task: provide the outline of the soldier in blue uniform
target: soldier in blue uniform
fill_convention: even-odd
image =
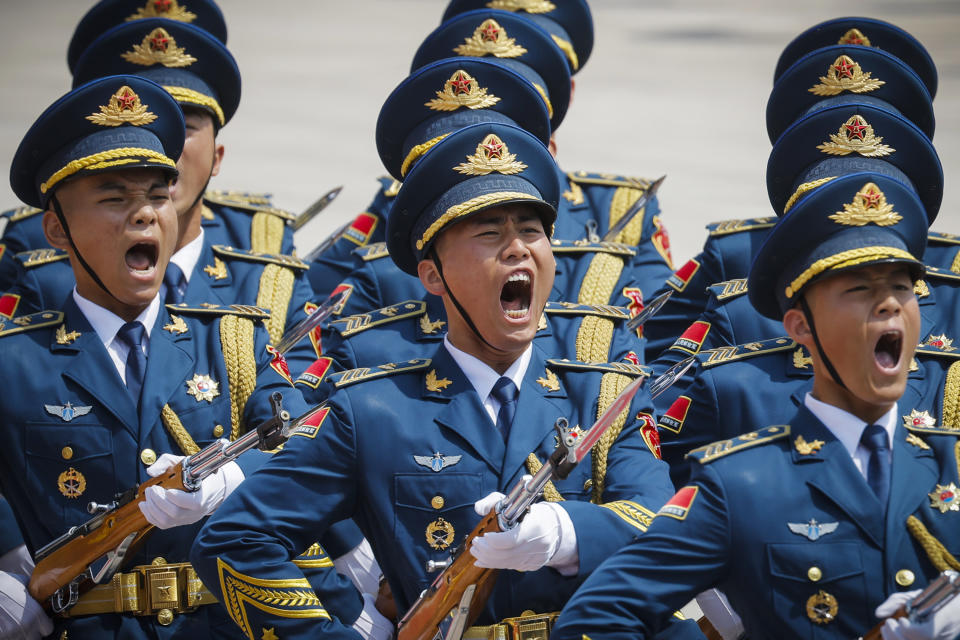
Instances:
[[[489,508],[491,492],[505,490],[544,459],[555,446],[551,424],[562,415],[574,424],[589,425],[624,384],[645,371],[642,367],[553,360],[531,343],[552,284],[553,262],[548,239],[558,192],[551,156],[539,140],[513,126],[487,123],[469,126],[440,141],[409,174],[389,219],[388,239],[391,257],[406,273],[418,273],[429,292],[442,297],[449,322],[446,338],[430,356],[328,375],[330,410],[320,426],[295,437],[262,469],[256,486],[236,494],[201,534],[192,556],[204,579],[223,585],[220,595],[251,639],[268,626],[282,636],[308,633],[315,623],[309,610],[293,600],[266,608],[268,592],[293,593],[308,586],[289,560],[300,539],[337,518],[353,515],[374,547],[401,613],[409,607],[432,578],[424,569],[425,560],[442,560]],[[591,453],[592,459],[547,491],[549,502],[535,505],[516,531],[479,540],[470,550],[483,565],[518,570],[502,573],[478,621],[495,634],[507,629],[497,621],[531,610],[543,615],[555,610],[601,558],[645,528],[644,516],[671,488],[642,434],[649,397],[635,399],[619,434]],[[308,510],[283,506],[310,503]]]
[[[958,512],[950,510],[958,483],[957,430],[901,423],[899,405],[922,324],[913,286],[923,274],[921,261],[928,222],[922,202],[909,186],[887,176],[867,172],[840,177],[809,192],[781,219],[759,251],[748,280],[750,300],[766,316],[783,318],[786,331],[812,355],[813,388],[788,423],[765,427],[692,451],[693,471],[690,481],[660,510],[649,530],[596,571],[569,603],[553,633],[556,638],[650,636],[667,618],[668,608],[713,585],[722,587],[751,637],[859,637],[879,622],[875,610],[890,616],[903,591],[923,585],[956,561],[949,553],[928,555],[927,549],[958,549]],[[884,638],[954,638],[960,629],[960,602],[954,601],[922,626],[905,619],[886,622]]]

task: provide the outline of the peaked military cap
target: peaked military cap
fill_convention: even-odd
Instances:
[[[594,40],[594,30],[591,12],[586,0],[451,0],[444,13],[443,20],[448,20],[457,14],[476,9],[489,8],[517,12],[537,23],[547,31],[564,54],[572,75],[584,66],[592,51]]]
[[[775,141],[790,124],[812,108],[833,105],[841,95],[855,94],[860,102],[873,103],[878,100],[891,104],[905,117],[918,126],[928,137],[932,138],[935,124],[931,97],[920,77],[904,62],[890,54],[875,48],[853,45],[836,45],[815,50],[803,56],[782,73],[773,88],[766,109],[767,130],[771,142]]]
[[[182,106],[202,108],[213,116],[215,126],[220,127],[230,120],[239,105],[241,86],[240,72],[233,57],[222,43],[200,28],[184,23],[162,18],[150,18],[119,25],[108,30],[92,42],[77,62],[74,74],[74,86],[104,75],[119,73],[135,74],[151,79],[164,87]]]
[[[553,129],[557,128],[562,121],[569,105],[571,85],[569,69],[564,55],[549,33],[531,20],[509,11],[489,10],[477,10],[459,14],[444,22],[425,38],[414,57],[411,70],[415,70],[437,60],[455,56],[490,58],[530,78],[527,67],[543,79],[544,85],[535,83],[547,102]]]
[[[528,203],[538,211],[549,236],[556,217],[559,188],[555,161],[540,140],[518,127],[497,123],[482,123],[463,128],[449,135],[434,146],[409,173],[394,202],[387,224],[387,243],[390,256],[402,271],[416,276],[418,262],[425,257],[443,228],[490,208],[513,203]]]
[[[444,136],[462,127],[483,122],[499,122],[519,126],[548,145],[551,130],[548,112],[543,98],[534,86],[537,80],[527,67],[527,78],[508,67],[484,59],[448,58],[427,65],[415,71],[392,92],[381,109],[376,128],[377,147],[384,165],[396,179],[401,180],[417,160]]]
[[[908,32],[893,24],[878,19],[863,17],[841,17],[822,22],[806,30],[789,43],[779,57],[774,75],[775,82],[791,65],[804,55],[814,50],[827,46],[847,44],[872,47],[886,51],[904,62],[916,72],[923,82],[932,97],[936,95],[937,85],[937,71],[933,60],[924,46]]]
[[[911,187],[896,179],[879,173],[858,172],[836,178],[808,192],[778,221],[761,246],[750,269],[748,279],[748,296],[754,307],[762,314],[773,319],[782,319],[784,313],[794,305],[807,286],[821,278],[847,270],[880,263],[900,262],[908,264],[916,279],[923,275],[922,258],[926,243],[927,230],[932,219]]]
[[[123,75],[100,78],[77,88],[60,98],[44,111],[22,139],[13,159],[10,174],[11,188],[24,203],[44,209],[55,186],[70,177],[139,167],[160,168],[176,177],[176,163],[184,143],[184,120],[179,106],[162,87],[145,78]]]
[[[191,24],[205,30],[222,43],[227,43],[227,29],[223,14],[217,4],[211,0],[101,0],[90,9],[81,19],[75,30],[68,47],[67,59],[70,72],[74,73],[77,62],[86,48],[103,33],[117,25],[144,18],[164,18]]]
[[[929,138],[915,125],[898,114],[870,104],[852,102],[817,110],[797,120],[783,133],[773,147],[767,166],[767,189],[771,203],[778,214],[782,214],[805,192],[822,181],[850,173],[869,171],[892,176],[912,186],[930,213],[935,216],[940,207],[943,191],[943,172],[938,156]]]

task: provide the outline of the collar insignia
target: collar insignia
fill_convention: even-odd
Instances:
[[[211,404],[213,399],[219,395],[219,383],[215,381],[208,375],[195,374],[192,379],[185,382],[188,388],[187,393],[195,398],[198,403],[204,400]]]
[[[556,5],[548,0],[491,0],[485,5],[489,8],[510,11],[523,11],[531,14],[548,13],[556,9]]]
[[[869,38],[858,29],[856,28],[851,28],[839,39],[837,44],[841,45],[848,44],[864,46],[868,47],[872,46]]]
[[[187,54],[183,47],[178,47],[174,37],[161,27],[157,27],[143,38],[142,43],[133,45],[132,50],[122,54],[122,58],[131,63],[146,66],[159,64],[169,68],[187,67],[196,62],[197,58]]]
[[[920,438],[916,435],[912,433],[908,433],[905,439],[907,443],[917,447],[924,450],[929,450],[930,446]]]
[[[430,320],[427,314],[420,317],[419,324],[422,331],[425,335],[430,335],[435,333],[441,329],[446,323],[445,321],[438,319],[434,321]]]
[[[92,406],[73,406],[69,401],[63,405],[44,405],[45,410],[50,414],[61,418],[64,422],[69,422],[76,417],[82,416],[87,414],[92,410]]]
[[[188,332],[188,328],[185,322],[181,317],[171,314],[171,323],[163,326],[163,330],[169,331],[172,335],[175,333],[181,335]]]
[[[459,463],[462,457],[461,455],[451,456],[445,456],[439,452],[435,452],[432,456],[422,456],[414,455],[413,458],[416,463],[431,470],[436,473],[438,473],[447,467],[455,465]]]
[[[436,370],[432,369],[426,375],[425,383],[428,391],[435,392],[439,392],[443,390],[453,382],[451,380],[444,378],[437,378]]]
[[[81,333],[76,331],[66,332],[65,325],[60,325],[56,331],[55,338],[57,344],[63,345],[67,345],[72,343],[81,336]]]
[[[934,491],[928,494],[931,501],[931,508],[937,508],[942,513],[949,511],[960,511],[960,496],[958,496],[958,487],[952,482],[947,485],[937,484]]]
[[[841,125],[837,133],[830,135],[830,140],[817,146],[825,154],[845,156],[853,152],[865,157],[882,157],[895,153],[895,149],[882,143],[883,138],[874,134],[873,128],[861,115],[854,115]]]
[[[486,175],[496,172],[506,175],[520,174],[528,166],[517,160],[515,154],[510,153],[508,147],[498,135],[490,133],[477,146],[474,154],[467,156],[467,161],[454,167],[457,172],[467,175]]]
[[[932,417],[928,411],[923,411],[911,410],[910,416],[902,416],[904,427],[932,427],[936,426],[936,420]]]
[[[100,113],[93,113],[85,118],[97,125],[115,127],[125,124],[136,126],[148,124],[157,119],[156,115],[148,111],[148,106],[141,103],[139,96],[128,86],[124,85],[115,93],[111,96],[107,105],[100,105]]]
[[[923,346],[931,346],[939,349],[945,352],[952,352],[956,350],[956,348],[952,346],[952,339],[947,338],[945,334],[935,335],[931,334],[923,344]]]
[[[818,439],[808,443],[803,437],[802,435],[798,435],[794,443],[795,448],[800,455],[809,455],[820,451],[821,447],[825,444],[824,441]]]
[[[227,278],[228,275],[225,263],[216,256],[214,260],[214,265],[208,265],[203,268],[203,271],[214,280],[219,280]]]
[[[893,210],[893,205],[887,203],[885,196],[876,184],[871,182],[865,184],[856,194],[852,203],[842,205],[845,209],[828,216],[837,223],[848,226],[864,226],[871,223],[880,226],[890,226],[899,222],[903,217]]]
[[[865,72],[861,69],[860,65],[847,55],[840,55],[828,68],[827,75],[819,78],[820,83],[807,90],[817,96],[835,96],[847,91],[855,93],[867,93],[875,90],[884,85],[885,81],[871,78],[871,72]]]
[[[514,38],[509,38],[506,32],[493,18],[484,20],[471,36],[465,39],[464,43],[454,48],[453,52],[461,56],[481,57],[491,55],[501,58],[513,58],[521,56],[527,52],[525,48],[517,44]]]
[[[815,541],[820,538],[835,531],[838,526],[839,522],[825,523],[818,523],[815,519],[811,519],[808,523],[786,523],[791,532],[805,537],[811,541]]]
[[[549,391],[554,392],[558,392],[560,388],[559,380],[556,374],[548,369],[545,369],[546,377],[541,377],[536,380],[537,383]]]
[[[425,103],[428,108],[437,111],[455,111],[461,107],[465,107],[469,109],[482,109],[492,106],[500,101],[499,97],[488,93],[487,89],[479,86],[478,81],[463,70],[456,70],[444,84],[443,90],[435,92],[437,97]]]
[[[131,21],[146,18],[165,18],[182,22],[190,23],[198,17],[193,13],[180,6],[177,0],[148,0],[144,7],[139,8],[136,12],[127,17],[125,21]]]
[[[805,369],[812,364],[812,357],[805,355],[803,348],[799,347],[793,354],[793,366],[797,369]]]
[[[569,190],[563,192],[562,196],[574,205],[579,205],[585,203],[584,195],[581,187],[575,181],[569,181]]]

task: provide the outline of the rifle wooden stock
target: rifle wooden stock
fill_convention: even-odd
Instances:
[[[31,576],[28,588],[32,597],[49,609],[51,596],[59,589],[67,586],[93,563],[116,548],[132,533],[137,533],[133,546],[141,542],[155,528],[144,517],[137,505],[144,500],[144,491],[151,486],[160,486],[166,489],[184,490],[182,464],[178,463],[159,476],[150,479],[137,487],[135,497],[106,514],[101,525],[86,535],[80,535],[66,542],[38,562]],[[92,581],[87,580],[81,592],[93,586]]]
[[[454,608],[458,607],[465,591],[472,583],[477,586],[470,604],[470,613],[466,622],[467,627],[475,621],[480,609],[489,597],[496,580],[498,570],[476,567],[474,557],[468,552],[473,539],[487,533],[501,531],[495,509],[482,519],[464,541],[459,553],[454,560],[434,581],[423,596],[409,609],[400,622],[397,640],[432,640],[436,635],[440,624]]]
[[[893,615],[883,620],[871,629],[869,632],[862,636],[860,640],[882,640],[882,636],[881,631],[885,623],[886,619],[896,619],[904,617],[908,615],[906,606],[901,606]]]

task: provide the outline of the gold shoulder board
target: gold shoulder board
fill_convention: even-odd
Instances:
[[[212,200],[227,201],[252,205],[258,205],[271,206],[272,193],[257,193],[235,190],[207,190],[204,194],[205,199]]]
[[[746,278],[740,278],[714,283],[707,288],[715,297],[719,301],[730,299],[744,295],[748,291]]]
[[[343,337],[348,337],[374,327],[383,325],[404,319],[421,316],[426,308],[426,303],[421,300],[409,300],[365,313],[348,316],[331,321],[330,326],[337,329]]]
[[[575,241],[555,239],[551,241],[551,248],[554,254],[573,253],[605,253],[622,256],[632,256],[636,255],[636,249],[626,244],[613,242],[598,242],[592,243],[585,240],[579,240]]]
[[[202,303],[198,306],[187,305],[187,303],[181,303],[179,304],[167,304],[166,307],[169,311],[178,315],[211,316],[216,316],[231,315],[253,319],[270,319],[270,311],[255,306],[235,304],[229,305],[221,305],[210,303]]]
[[[588,315],[602,317],[614,320],[626,320],[630,318],[630,313],[626,308],[618,306],[608,305],[597,305],[583,304],[568,302],[560,302],[548,301],[545,308],[545,313],[565,315]]]
[[[204,201],[209,204],[213,204],[228,207],[235,210],[246,212],[252,214],[261,213],[265,213],[277,216],[286,221],[292,221],[296,219],[297,215],[288,211],[267,205],[257,204],[250,202],[228,198],[216,192],[208,192],[204,193]]]
[[[756,218],[737,220],[729,220],[707,224],[708,235],[712,237],[732,234],[755,229],[765,229],[773,227],[777,219],[776,217],[764,217],[760,218]]]
[[[623,176],[614,174],[602,173],[594,173],[583,171],[576,171],[567,174],[568,179],[579,184],[588,185],[597,185],[617,187],[627,187],[644,190],[650,185],[651,181],[645,178]]]
[[[46,310],[31,314],[18,316],[11,320],[0,317],[0,337],[2,337],[41,328],[48,327],[62,323],[64,316],[63,312]]]
[[[905,423],[904,425],[906,429],[912,433],[932,435],[948,435],[958,437],[960,437],[960,428],[956,428],[947,426],[913,426],[915,425]]]
[[[928,231],[928,242],[931,242],[945,244],[951,244],[960,245],[960,235],[957,235],[949,233],[934,231]]]
[[[365,262],[389,256],[389,252],[387,248],[386,242],[377,242],[366,245],[354,250]]]
[[[701,351],[698,355],[702,367],[712,367],[723,363],[750,358],[756,356],[791,350],[797,347],[795,342],[788,337],[781,337],[731,346],[725,346]]]
[[[337,389],[361,382],[407,372],[417,371],[427,368],[431,363],[431,359],[414,359],[405,362],[389,363],[372,367],[366,367],[328,374],[326,379],[332,382]]]
[[[622,362],[596,363],[588,363],[566,359],[550,359],[546,361],[549,366],[558,369],[589,371],[599,371],[605,373],[617,373],[634,377],[651,375],[652,369],[646,366]]]
[[[6,212],[2,215],[9,218],[10,223],[15,222],[34,216],[44,210],[27,206],[21,206]]]
[[[68,259],[68,254],[63,251],[51,248],[38,249],[17,253],[16,258],[20,260],[25,268],[31,268],[50,263]]]
[[[715,442],[690,451],[685,457],[695,459],[702,464],[706,464],[720,458],[739,451],[787,437],[790,433],[790,425],[776,425],[766,427],[762,429],[743,434],[734,438]]]
[[[956,281],[960,281],[960,273],[956,273],[950,270],[926,265],[925,268],[927,277],[932,278]]]
[[[212,248],[216,254],[266,264],[276,264],[285,267],[302,270],[307,270],[309,266],[297,257],[292,255],[267,253],[250,250],[245,250],[223,245],[213,245]]]

